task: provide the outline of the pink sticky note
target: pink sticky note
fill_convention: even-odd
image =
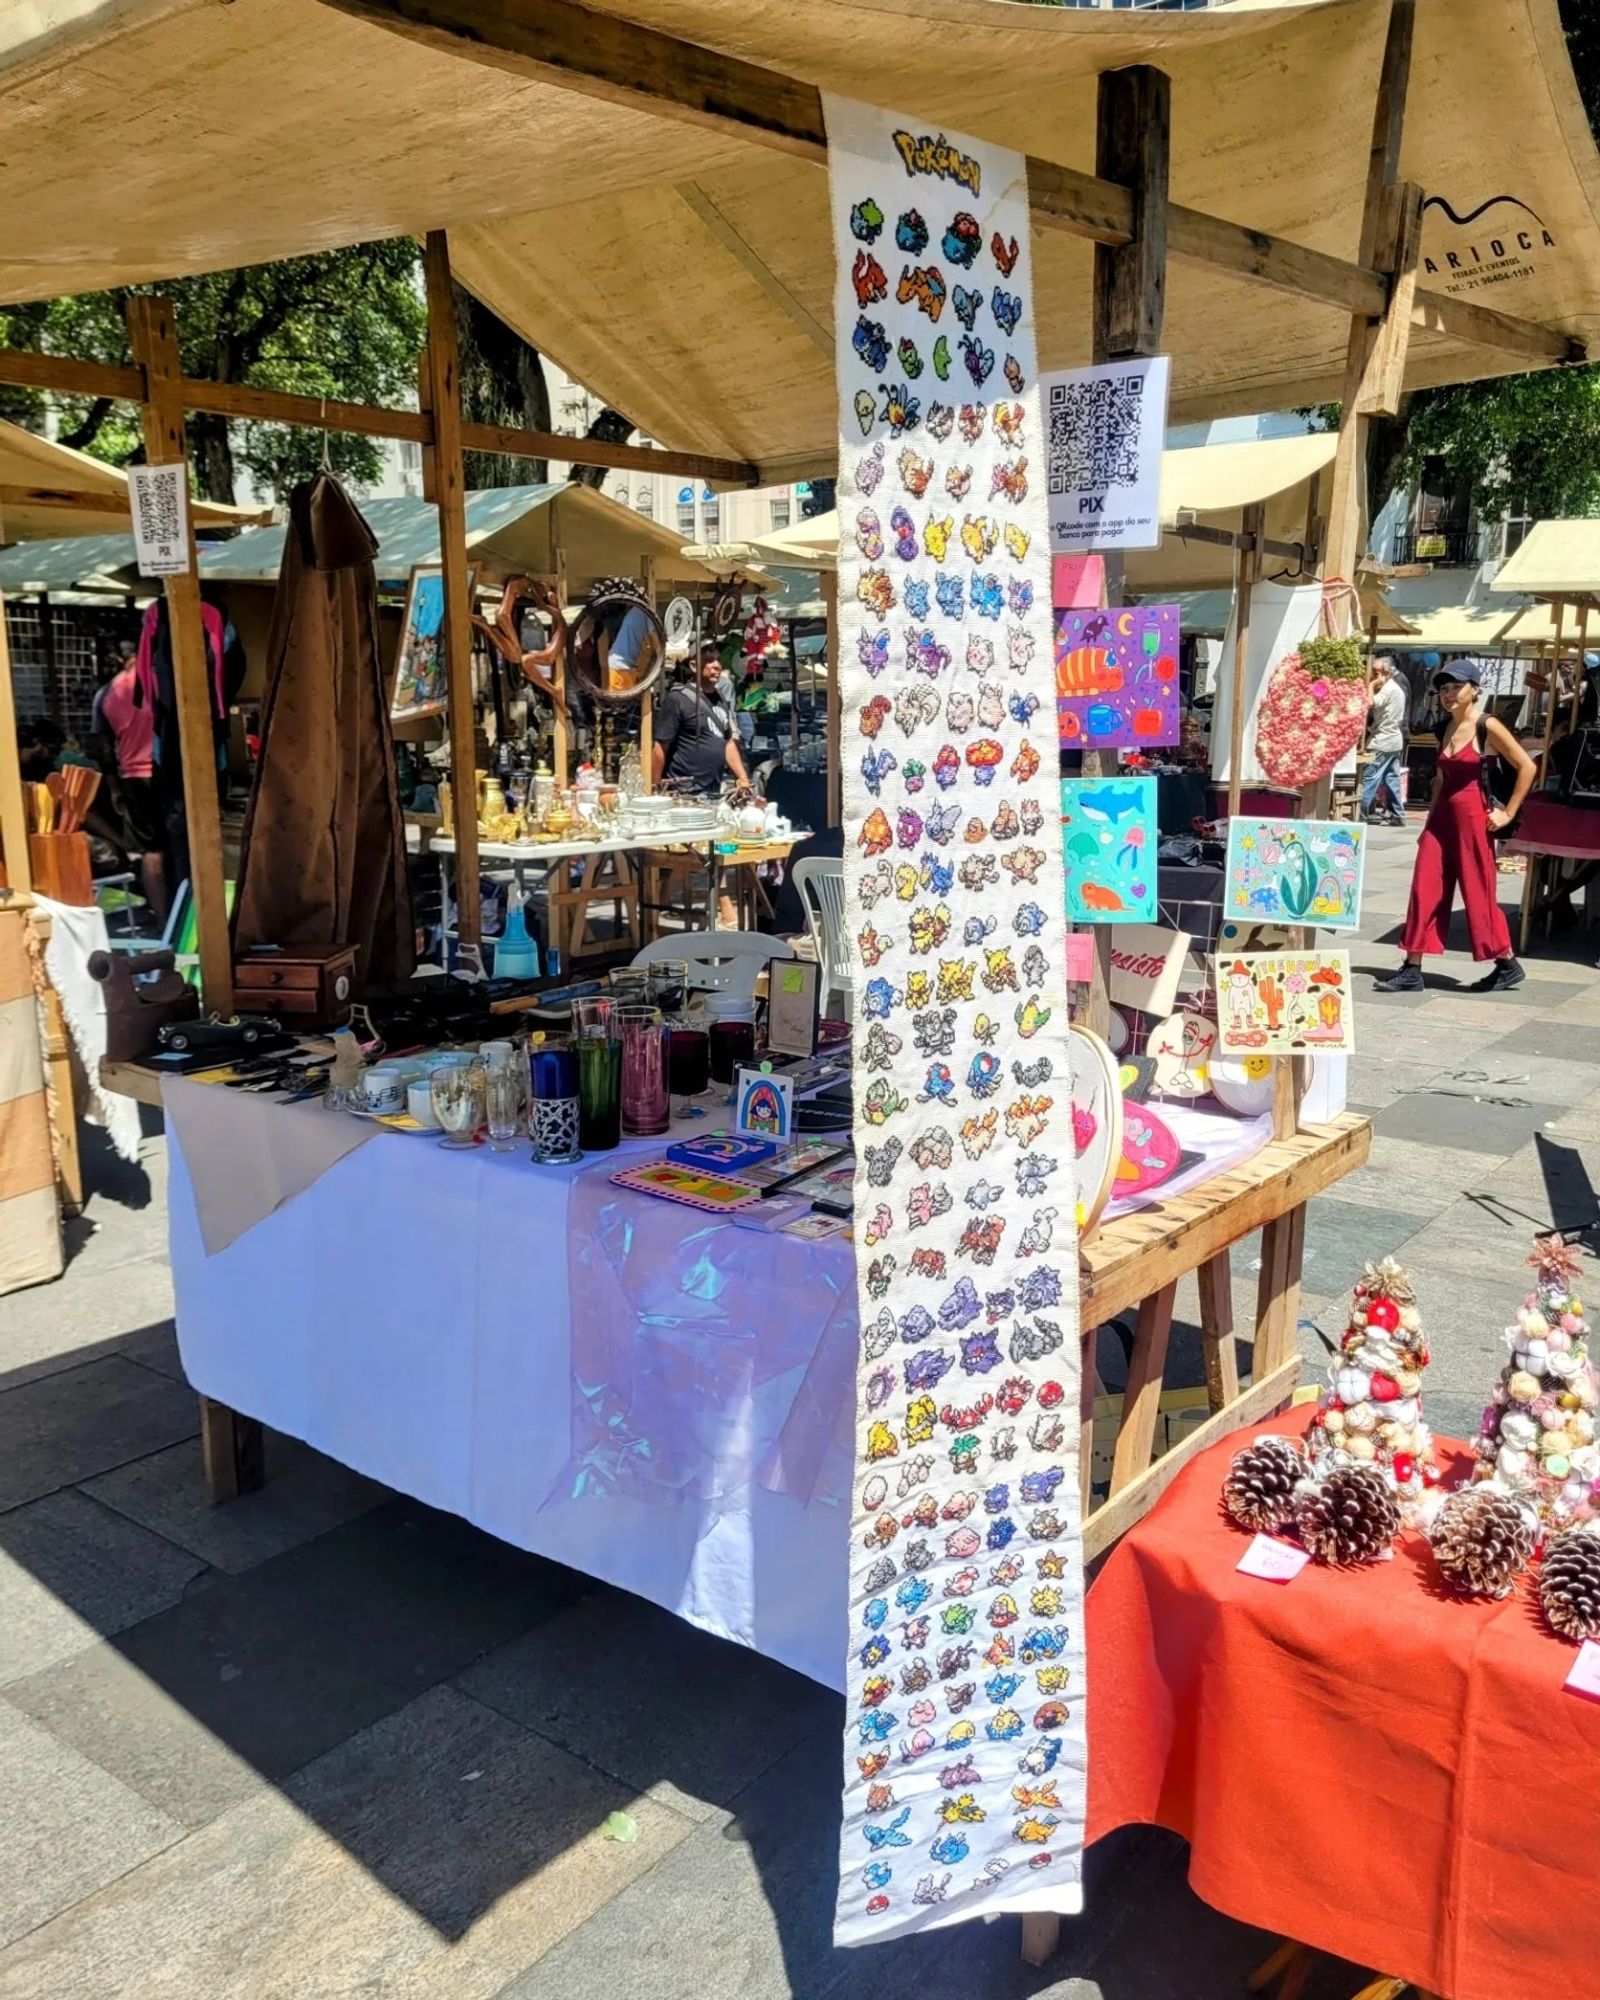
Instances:
[[[1057,555],[1052,558],[1052,602],[1055,609],[1101,608],[1105,602],[1104,562],[1100,554]]]
[[[1286,1583],[1294,1579],[1310,1560],[1309,1552],[1264,1534],[1257,1534],[1236,1568],[1241,1573],[1277,1583]]]
[[[1600,1645],[1593,1641],[1585,1641],[1580,1648],[1577,1658],[1564,1684],[1566,1689],[1592,1699],[1600,1700]]]
[[[1089,932],[1072,932],[1067,934],[1067,977],[1070,982],[1087,982],[1093,977],[1094,955],[1094,940]]]

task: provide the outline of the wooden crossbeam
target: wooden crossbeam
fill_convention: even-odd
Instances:
[[[827,148],[821,94],[815,87],[775,71],[565,0],[323,0],[337,10],[447,53],[625,108],[748,142],[818,166],[826,166]],[[1370,257],[1351,263],[1196,210],[1171,205],[1166,212],[1168,256],[1352,314],[1376,319],[1386,308],[1391,285]],[[1116,180],[1029,157],[1027,170],[1034,224],[1118,248],[1136,237],[1132,190]],[[1540,327],[1438,294],[1421,293],[1415,305],[1430,330],[1544,364],[1583,359],[1582,345],[1557,329]]]

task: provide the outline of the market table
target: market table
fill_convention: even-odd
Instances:
[[[1531,933],[1543,863],[1548,858],[1590,861],[1600,860],[1600,807],[1577,806],[1547,795],[1534,795],[1524,803],[1516,835],[1499,844],[1503,853],[1526,856],[1527,877],[1524,889],[1519,949],[1526,951]]]
[[[1593,1863],[1600,1846],[1600,1705],[1561,1690],[1576,1653],[1543,1629],[1526,1579],[1504,1604],[1462,1602],[1445,1593],[1421,1537],[1403,1536],[1393,1561],[1350,1573],[1309,1566],[1288,1586],[1253,1580],[1235,1569],[1250,1539],[1224,1520],[1218,1496],[1237,1437],[1191,1462],[1156,1509],[1115,1547],[1087,1598],[1090,1742],[1089,1840],[1130,1822],[1163,1825],[1191,1842],[1190,1885],[1227,1915],[1376,1969],[1446,2000],[1545,2000],[1550,1994],[1593,1994],[1600,1982],[1600,1908]],[[1465,1476],[1467,1447],[1438,1441],[1449,1484]],[[1312,1413],[1304,1409],[1257,1430],[1303,1431]]]

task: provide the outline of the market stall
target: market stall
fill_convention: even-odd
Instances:
[[[1206,1438],[1271,1409],[1289,1394],[1307,1197],[1359,1162],[1368,1138],[1359,1118],[1300,1130],[1290,1018],[1326,1048],[1346,1041],[1348,962],[1332,951],[1227,972],[1228,1023],[1240,1046],[1266,1051],[1274,1136],[1232,1172],[1155,1200],[1093,1232],[1079,1103],[1079,1035],[1068,1036],[1063,854],[1104,918],[1112,891],[1094,879],[1099,835],[1018,843],[1021,821],[1003,787],[983,798],[1004,765],[1008,782],[1032,783],[1043,760],[1024,734],[1039,707],[1054,713],[1046,545],[1038,487],[999,448],[1041,421],[1035,369],[1171,355],[1177,414],[1340,396],[1347,412],[1333,447],[1322,573],[1354,575],[1370,416],[1412,384],[1578,358],[1596,316],[1595,166],[1546,0],[1461,11],[1359,1],[1200,13],[1180,21],[977,6],[960,20],[830,12],[825,23],[778,8],[659,1],[599,13],[537,1],[508,14],[460,0],[425,10],[358,0],[339,10],[268,0],[226,9],[94,9],[93,39],[64,30],[52,75],[72,75],[89,91],[112,71],[137,75],[159,109],[163,148],[85,157],[65,207],[26,163],[48,156],[56,174],[93,106],[83,93],[14,89],[30,142],[2,190],[22,223],[0,261],[0,294],[355,240],[417,217],[478,217],[428,237],[425,409],[414,414],[186,381],[178,372],[169,314],[135,300],[134,366],[126,370],[0,355],[0,377],[129,397],[144,403],[152,463],[181,461],[184,410],[364,428],[429,446],[439,515],[455,792],[474,790],[462,444],[756,482],[786,469],[839,466],[843,514],[892,461],[906,493],[925,491],[937,459],[944,491],[966,492],[950,428],[933,429],[932,386],[955,363],[948,339],[931,348],[927,429],[890,461],[887,439],[911,430],[911,393],[886,383],[881,400],[849,371],[887,354],[882,328],[836,343],[829,326],[893,281],[867,250],[886,221],[875,196],[903,167],[919,206],[898,218],[908,257],[930,242],[923,209],[941,219],[932,239],[964,270],[981,252],[1003,282],[990,310],[1010,349],[970,342],[960,363],[972,384],[971,443],[983,441],[983,486],[1009,533],[1013,590],[983,577],[958,620],[1009,614],[1018,717],[1002,692],[986,733],[939,763],[918,754],[888,763],[872,734],[894,709],[873,707],[870,677],[890,664],[863,618],[893,603],[851,553],[840,562],[836,728],[846,715],[853,747],[835,760],[843,778],[846,879],[871,921],[858,938],[858,1355],[804,1436],[848,1432],[857,1391],[862,1415],[846,1447],[852,1620],[860,1616],[845,1669],[853,1700],[846,1804],[852,1854],[841,1890],[840,1933],[854,1941],[977,1912],[1024,1911],[1035,1955],[1048,1949],[1051,1914],[1080,1906],[1083,1770],[1082,1706],[1060,1698],[1081,1677],[1084,1450],[1071,1416],[1093,1391],[1083,1332],[1115,1309],[1138,1309],[1103,1533],[1126,1527],[1197,1446],[1193,1438],[1150,1465],[1178,1277],[1200,1274],[1216,1406]],[[206,1440],[219,1491],[253,1469],[231,1396],[254,1401],[249,1420],[309,1395],[322,1432],[359,1463],[393,1467],[390,1477],[472,1509],[470,1424],[458,1415],[468,1371],[452,1354],[435,1400],[454,1396],[457,1415],[403,1431],[403,1450],[359,1441],[363,1370],[346,1324],[306,1352],[310,1390],[271,1378],[262,1339],[208,1346],[203,1325],[239,1308],[237,1283],[219,1284],[225,1263],[276,1231],[314,1228],[343,1177],[375,1172],[416,1135],[385,1134],[343,1156],[208,1257],[191,1259],[190,1212],[174,1205],[180,1336],[207,1391]],[[452,270],[592,387],[667,442],[666,453],[466,425],[460,419],[450,289]],[[1012,1836],[1010,1807],[957,1809],[931,1851],[943,1873],[888,1891],[892,1871],[880,1854],[913,1807],[880,1826],[877,1779],[894,1752],[882,1747],[907,1709],[902,1762],[931,1751],[947,1726],[973,1774],[957,1785],[1003,1785],[1002,1804],[1016,1783],[1009,1743],[1027,1725],[986,1682],[982,1699],[962,1677],[979,1645],[964,1640],[983,1604],[998,1678],[1025,1647],[1047,1698],[1020,1767],[1030,1781],[1024,1849],[1038,1848],[1024,1871],[998,1846]],[[1423,244],[1457,226],[1445,194],[1424,235],[1424,189],[1515,180],[1541,143],[1549,257],[1535,258],[1514,317],[1420,281]],[[474,1262],[454,1265],[463,1325],[517,1319],[491,1204],[524,1180],[553,1173],[452,1158],[447,1200]],[[223,176],[179,175],[184,133],[203,117],[208,157],[256,156],[292,99],[303,147],[243,214],[215,206]],[[934,1671],[919,1655],[890,1684],[885,1584],[904,1554],[898,1602],[915,1632],[937,1560],[948,1637],[948,1725],[930,1690]],[[1260,1310],[1252,1381],[1240,1383],[1230,1327],[1225,1250],[1263,1227]],[[1286,872],[1294,942],[1325,898],[1331,913],[1349,915],[1326,829],[1316,850],[1294,835],[1296,866]],[[1124,1127],[1151,1151],[1130,1162],[1136,1186],[1157,1150],[1159,1121],[1120,1081],[1107,1054],[1089,1139]],[[203,853],[197,883],[208,999],[231,1003],[218,852]],[[1026,999],[1010,947],[999,943],[945,973],[948,1015],[930,990],[935,966],[904,968],[1004,911],[1028,972]],[[203,692],[193,563],[166,584],[180,654],[180,685]],[[1086,752],[1084,810],[1123,821],[1137,809],[1109,750]],[[540,134],[538,212],[517,211],[528,198],[526,161],[469,143],[488,121]],[[980,1101],[961,1128],[881,1130],[914,1095],[942,1108],[958,1086]],[[604,1241],[604,1215],[575,1213],[586,1171],[562,1211],[550,1178],[552,1224],[572,1256]],[[436,1337],[424,1285],[395,1296],[389,1367],[396,1339],[420,1351]],[[1009,1636],[1022,1549],[1041,1567],[1048,1624]],[[1001,1463],[1023,1452],[1015,1475],[1029,1524],[1015,1551],[1008,1476],[963,1484],[987,1441]],[[899,1508],[886,1508],[891,1472],[914,1518],[945,1536],[941,1558],[915,1541],[889,1557]],[[933,314],[945,295],[926,273],[905,272],[892,307]],[[939,641],[916,642],[894,698],[951,664]],[[1079,1011],[1103,1018],[1112,950],[1092,950]],[[382,104],[351,103],[342,80],[370,58],[386,74]],[[921,853],[944,773],[953,791],[936,824],[949,841],[970,807],[960,849]],[[459,853],[463,932],[471,922],[476,827],[463,818]],[[1014,1174],[1019,1198],[1040,1202],[996,1261],[1014,1203],[989,1214]],[[178,1134],[201,1233],[208,1187],[197,1145]],[[1253,564],[1273,540],[1260,518],[1224,533]],[[1030,1076],[1000,1135],[1002,1056]],[[1119,559],[1105,573],[1097,610],[1129,616]],[[542,1546],[534,1494],[512,1495],[516,1535]],[[694,1477],[717,1480],[722,1451],[737,1484],[752,1481],[728,1438]],[[484,1356],[497,1405],[482,1420],[526,1419]],[[992,240],[960,206],[988,177]],[[338,1249],[340,1281],[394,1262]],[[862,793],[897,769],[896,820]],[[908,699],[902,731],[921,753],[927,700]],[[737,1386],[712,1383],[711,1416],[743,1413]],[[869,101],[887,95],[916,109],[899,133]],[[1027,1301],[1008,1334],[1010,1373],[967,1383],[1000,1367],[997,1327]],[[1124,839],[1114,865],[1140,873],[1148,838]],[[1364,176],[1350,170],[1349,131],[1372,133]],[[228,1137],[243,1093],[212,1085]],[[970,1840],[991,1864],[951,1885]],[[1224,286],[1249,285],[1248,340]],[[397,105],[415,122],[398,160],[391,144]],[[770,1081],[750,1086],[770,1127],[779,1093]],[[1109,1146],[1097,1174],[1107,1195],[1123,1168]],[[691,1340],[690,1368],[712,1371],[719,1352]],[[1158,630],[1139,665],[1156,678],[1165,657]],[[1171,1073],[1192,1079],[1194,1050],[1178,1041]],[[447,1083],[452,1114],[471,1115],[470,1090]],[[1002,1394],[1020,1423],[985,1429]],[[589,1549],[595,1567],[621,1573],[616,1549]],[[273,1282],[298,1284],[292,1260],[272,1258]],[[202,109],[184,81],[205,74],[212,86]],[[1022,795],[1042,839],[1045,817],[1037,794]],[[296,1115],[288,1104],[262,1107],[268,1121]],[[949,1216],[914,1249],[913,1229]],[[1048,1175],[1069,1162],[1051,1206]],[[938,1318],[922,1302],[947,1285]],[[449,1283],[437,1258],[425,1284]],[[681,310],[692,272],[697,310]],[[1264,96],[1258,78],[1270,69],[1278,87]]]

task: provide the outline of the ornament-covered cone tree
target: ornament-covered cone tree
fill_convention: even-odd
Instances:
[[[1314,1478],[1358,1465],[1382,1471],[1408,1514],[1420,1509],[1439,1476],[1432,1459],[1432,1438],[1422,1415],[1421,1387],[1429,1353],[1409,1276],[1391,1257],[1369,1266],[1354,1288],[1348,1324],[1306,1442]]]
[[[1583,1254],[1557,1236],[1538,1238],[1529,1260],[1536,1282],[1505,1336],[1510,1355],[1482,1421],[1477,1476],[1503,1492],[1533,1504],[1544,1532],[1550,1534],[1600,1512],[1600,1446],[1596,1442],[1596,1414],[1600,1385],[1589,1357],[1589,1328],[1577,1289]]]

